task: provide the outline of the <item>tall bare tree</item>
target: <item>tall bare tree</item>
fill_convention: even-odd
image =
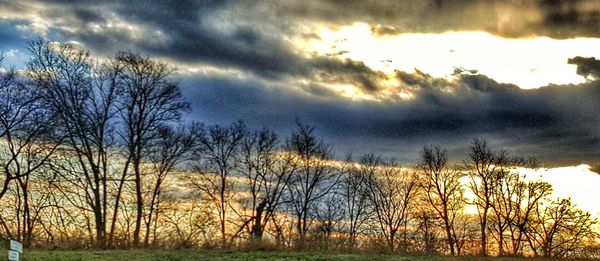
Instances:
[[[201,129],[198,135],[199,159],[195,166],[198,175],[194,175],[189,178],[190,185],[200,190],[214,205],[218,213],[218,217],[221,236],[221,246],[226,247],[228,243],[227,223],[229,219],[228,214],[231,207],[234,190],[234,185],[233,176],[240,162],[240,151],[244,136],[248,133],[244,124],[241,120],[227,127],[218,126],[218,125]]]
[[[475,197],[473,203],[476,206],[480,223],[480,255],[484,256],[488,255],[487,247],[488,223],[489,213],[492,206],[492,197],[503,171],[503,167],[507,158],[504,152],[498,153],[493,152],[489,147],[485,139],[476,139],[472,142],[471,151],[469,154],[470,160],[465,162],[468,177],[470,178],[469,186]]]
[[[424,191],[424,195],[425,199],[442,221],[444,230],[446,235],[446,239],[451,255],[456,255],[456,246],[455,221],[457,217],[463,210],[465,201],[461,181],[462,174],[457,169],[451,169],[447,167],[447,152],[443,147],[437,146],[424,146],[421,155],[421,162],[419,166],[422,175],[421,184]]]
[[[375,214],[379,231],[386,241],[388,250],[393,252],[397,250],[397,244],[398,236],[409,217],[409,209],[414,198],[417,182],[416,175],[408,171],[401,169],[397,164],[384,162],[380,158],[372,155],[366,155],[361,159],[361,163],[364,167],[368,185],[370,204],[371,202]]]
[[[3,141],[0,147],[0,165],[4,173],[2,185],[0,189],[0,200],[9,189],[11,181],[16,181],[15,187],[18,206],[17,215],[18,230],[15,238],[22,241],[27,247],[31,243],[33,227],[38,221],[36,207],[30,205],[33,201],[30,189],[32,175],[39,171],[46,164],[61,142],[60,138],[55,137],[54,132],[55,117],[51,111],[46,109],[43,101],[36,91],[35,87],[19,77],[14,69],[11,68],[0,73],[0,137]],[[0,54],[0,66],[3,58]]]
[[[289,184],[291,178],[298,165],[298,158],[293,155],[282,150],[276,134],[271,131],[263,130],[249,134],[245,137],[242,147],[242,153],[243,173],[247,180],[250,197],[249,203],[250,213],[249,221],[250,225],[250,233],[253,240],[260,241],[267,225],[272,218],[276,210],[283,202],[285,193]]]
[[[494,220],[496,226],[499,255],[504,254],[504,243],[505,232],[508,231],[510,243],[509,254],[514,255],[521,254],[522,247],[525,239],[525,234],[529,229],[529,221],[533,218],[535,210],[539,208],[545,198],[549,197],[552,191],[550,184],[539,181],[525,181],[524,175],[514,172],[506,172],[498,184],[493,196],[492,208],[494,212]]]
[[[154,224],[154,241],[156,241],[156,228],[158,221],[160,210],[161,195],[163,192],[163,186],[167,177],[175,168],[181,162],[190,159],[189,154],[195,145],[193,130],[183,125],[176,127],[165,125],[158,128],[157,135],[151,143],[143,150],[147,150],[148,157],[151,167],[150,188],[146,196],[150,198],[148,205],[148,209],[144,216],[145,229],[144,246],[148,246],[152,227]]]
[[[127,157],[124,169],[124,174],[131,168],[133,172],[136,198],[136,220],[133,235],[133,246],[139,245],[143,216],[145,212],[143,194],[143,175],[142,164],[147,157],[144,148],[150,145],[162,125],[177,121],[180,117],[182,111],[189,108],[189,104],[184,101],[178,85],[169,78],[173,71],[165,64],[134,53],[126,52],[119,52],[115,59],[120,68],[117,74],[119,80],[124,86],[120,101],[121,105],[120,113],[124,126],[120,136],[124,140]]]
[[[64,134],[67,147],[79,165],[78,171],[84,177],[86,200],[93,213],[97,246],[104,247],[106,242],[106,230],[108,198],[107,185],[110,168],[109,157],[109,147],[113,142],[113,130],[114,117],[117,112],[116,102],[119,85],[116,76],[119,69],[108,66],[99,65],[90,58],[89,52],[68,44],[40,41],[30,43],[29,50],[32,56],[28,66],[28,77],[34,81],[43,100],[56,115],[58,121],[56,125],[61,127],[60,131]]]
[[[365,225],[369,218],[370,210],[369,201],[369,192],[367,188],[367,177],[365,171],[361,171],[361,167],[360,164],[355,164],[350,157],[348,157],[342,168],[342,177],[340,186],[344,200],[345,217],[347,222],[346,231],[349,238],[349,246],[351,249],[356,247],[357,237],[363,232]]]
[[[302,247],[303,241],[309,229],[309,222],[310,212],[315,202],[324,197],[338,184],[340,177],[329,164],[332,158],[331,153],[331,147],[315,136],[313,127],[297,122],[297,126],[288,140],[286,146],[286,150],[298,157],[299,163],[298,167],[294,173],[288,187],[290,203],[293,213],[296,219],[296,227],[299,238],[299,247]]]
[[[585,246],[598,239],[598,233],[594,231],[593,227],[597,224],[597,220],[592,218],[590,213],[577,209],[570,199],[560,199],[552,201],[545,205],[539,204],[535,210],[536,213],[530,221],[530,226],[526,234],[530,248],[536,256],[555,257],[578,256],[579,253]]]

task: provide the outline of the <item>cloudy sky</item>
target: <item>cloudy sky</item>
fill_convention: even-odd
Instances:
[[[422,144],[438,143],[447,146],[454,160],[464,159],[470,140],[484,136],[495,146],[517,154],[535,156],[551,167],[600,164],[600,80],[600,62],[591,57],[600,57],[600,0],[424,0],[404,1],[370,0],[158,1],[62,1],[0,0],[0,49],[6,56],[5,63],[20,66],[28,59],[26,47],[28,41],[39,38],[75,43],[89,49],[99,57],[109,57],[119,50],[131,50],[164,60],[178,69],[176,77],[194,111],[185,117],[222,125],[241,118],[252,128],[266,127],[286,134],[297,118],[314,126],[336,149],[338,157],[349,151],[356,153],[376,152],[405,163],[414,161]]]

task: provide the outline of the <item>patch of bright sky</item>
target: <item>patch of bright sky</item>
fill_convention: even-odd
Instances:
[[[541,181],[549,183],[553,189],[550,199],[566,198],[570,198],[573,203],[580,209],[590,213],[593,218],[600,218],[600,204],[597,202],[600,197],[600,190],[597,188],[600,183],[600,175],[590,170],[590,166],[586,164],[582,164],[577,166],[571,166],[552,168],[529,169],[525,168],[518,168],[514,171],[525,175],[525,180],[534,181]],[[467,205],[465,209],[467,213],[476,214],[478,209],[473,205]],[[469,200],[475,197],[471,190],[466,189],[465,195]],[[462,180],[464,184],[468,184],[469,179],[465,177]]]
[[[576,56],[591,57],[600,57],[600,38],[579,38],[559,40],[546,37],[538,37],[511,39],[497,36],[484,32],[448,32],[440,34],[418,33],[378,36],[373,34],[370,26],[364,23],[355,23],[350,26],[346,26],[335,29],[323,27],[316,32],[319,38],[295,41],[307,53],[315,55],[336,55],[341,58],[362,61],[371,68],[392,74],[395,69],[410,72],[416,69],[437,77],[449,78],[456,67],[478,70],[480,74],[486,75],[499,82],[516,84],[522,88],[538,88],[553,83],[557,84],[582,83],[586,79],[576,74],[576,66],[567,64],[568,59]]]
[[[600,183],[600,175],[590,170],[590,166],[586,164],[582,164],[577,166],[571,166],[545,169],[543,168],[535,170],[529,169],[519,169],[516,171],[525,174],[528,179],[539,179],[552,185],[553,189],[552,197],[561,198],[571,198],[572,202],[576,204],[581,209],[591,213],[595,218],[600,218],[600,205],[597,200],[600,199],[600,190],[597,188]]]
[[[4,54],[4,59],[0,65],[0,67],[8,68],[13,67],[17,68],[17,69],[25,67],[29,58],[29,53],[24,49],[2,49],[0,46],[0,54]]]

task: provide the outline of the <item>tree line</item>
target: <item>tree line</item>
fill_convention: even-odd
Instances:
[[[88,51],[70,44],[38,40],[29,44],[30,59],[25,68],[1,68],[0,76],[0,237],[21,240],[26,247],[98,248],[159,247],[189,247],[311,249],[442,255],[529,255],[555,257],[600,257],[596,221],[590,214],[579,209],[568,199],[553,199],[551,184],[524,177],[516,168],[536,168],[540,165],[535,159],[516,156],[490,146],[485,139],[474,139],[464,160],[450,165],[446,149],[439,145],[425,145],[420,152],[420,161],[410,166],[402,166],[375,154],[349,155],[343,160],[334,159],[332,146],[316,135],[314,127],[298,122],[290,135],[283,137],[268,129],[251,130],[241,121],[224,126],[182,121],[182,115],[191,110],[172,77],[173,71],[167,64],[132,52],[119,52],[110,59],[95,59]]]

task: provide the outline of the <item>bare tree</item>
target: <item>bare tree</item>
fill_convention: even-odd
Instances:
[[[121,98],[121,107],[120,114],[125,126],[120,134],[125,143],[127,158],[123,172],[125,177],[129,167],[133,170],[136,195],[136,221],[133,233],[133,243],[136,247],[139,243],[143,216],[145,211],[142,187],[143,180],[142,165],[147,156],[144,149],[154,138],[163,124],[171,123],[179,119],[182,111],[189,108],[189,104],[184,101],[177,84],[168,79],[172,72],[167,65],[133,53],[125,52],[120,52],[115,59],[120,68],[117,75],[124,88]]]
[[[320,140],[314,134],[314,128],[297,122],[297,128],[291,135],[286,144],[286,148],[289,152],[294,154],[299,160],[299,165],[294,173],[289,185],[289,197],[293,214],[296,218],[296,227],[299,237],[299,247],[302,247],[303,241],[309,229],[309,215],[314,203],[321,198],[325,197],[338,183],[340,177],[329,164],[328,160],[331,160],[331,147]]]
[[[276,134],[267,130],[263,130],[247,135],[244,140],[242,147],[243,158],[242,161],[243,169],[242,171],[247,180],[250,194],[249,209],[250,207],[250,233],[253,240],[261,241],[265,229],[268,223],[273,217],[277,208],[283,203],[283,197],[292,176],[298,165],[298,158],[291,154],[280,149],[278,139]]]
[[[347,232],[349,239],[349,248],[355,248],[356,246],[357,237],[363,232],[365,223],[368,221],[370,212],[369,199],[369,192],[367,186],[367,179],[359,164],[353,164],[351,157],[348,157],[342,168],[341,188],[344,201],[345,216],[347,223]]]
[[[48,195],[34,193],[36,189],[43,183],[41,177],[32,177],[41,171],[63,140],[54,133],[55,116],[51,111],[46,109],[43,101],[36,91],[34,86],[23,80],[17,80],[15,69],[11,69],[2,75],[2,83],[0,83],[0,128],[2,132],[0,136],[4,141],[0,149],[0,163],[5,175],[2,190],[0,190],[0,199],[4,196],[12,180],[16,181],[15,191],[16,203],[16,217],[17,229],[15,238],[22,241],[25,246],[30,246],[32,240],[35,225],[39,223],[39,214],[44,207]]]
[[[164,226],[164,231],[160,234],[166,234],[170,241],[169,243],[171,247],[180,248],[185,248],[196,247],[202,243],[210,243],[215,231],[212,231],[210,224],[215,222],[214,217],[211,213],[209,206],[200,202],[189,202],[178,200],[168,200],[164,209],[165,213],[161,219]]]
[[[504,242],[505,232],[510,229],[515,230],[511,215],[513,211],[521,212],[520,207],[510,203],[515,195],[508,195],[520,192],[516,195],[524,196],[524,190],[518,188],[525,185],[519,179],[518,174],[514,173],[514,168],[518,167],[535,168],[540,164],[535,158],[526,158],[511,156],[504,151],[497,153],[492,151],[488,146],[486,140],[482,139],[475,139],[471,145],[470,161],[465,161],[464,166],[466,167],[467,175],[470,179],[468,186],[472,191],[475,197],[473,203],[477,208],[480,222],[481,244],[480,254],[484,256],[488,254],[487,249],[487,229],[496,231],[499,255],[504,255],[505,241]],[[531,184],[530,189],[540,189],[540,191],[531,191],[531,197],[527,199],[538,201],[541,197],[545,197],[549,192],[547,186],[540,184]],[[526,208],[529,208],[536,205],[536,202],[529,202],[532,204]]]
[[[190,158],[188,154],[194,147],[195,144],[194,137],[190,129],[183,125],[176,128],[165,125],[158,128],[157,134],[152,143],[144,149],[149,151],[147,153],[151,165],[152,175],[151,187],[148,192],[150,199],[148,206],[148,210],[144,217],[145,227],[145,232],[144,245],[148,247],[152,225],[154,225],[154,241],[156,241],[156,228],[159,216],[161,195],[163,191],[163,185],[167,177],[179,163]]]
[[[444,230],[446,235],[446,239],[451,255],[456,255],[455,242],[457,236],[454,234],[456,217],[462,212],[465,202],[462,185],[460,179],[462,175],[458,170],[447,168],[447,152],[444,148],[437,146],[424,146],[421,155],[421,162],[419,166],[422,176],[421,185],[424,191],[424,198],[442,221]]]
[[[498,154],[493,152],[488,146],[486,139],[475,139],[472,144],[470,154],[469,152],[470,160],[465,162],[465,166],[467,171],[467,175],[470,179],[469,186],[475,197],[473,203],[477,208],[480,225],[480,253],[483,257],[488,255],[487,246],[488,243],[487,238],[488,223],[489,213],[492,206],[492,197],[498,183],[499,178],[502,174],[506,159],[506,156],[504,152]]]
[[[72,45],[59,43],[38,41],[30,44],[29,49],[32,57],[28,65],[28,75],[36,84],[43,100],[56,115],[58,121],[56,125],[61,127],[61,131],[66,137],[66,144],[79,165],[79,170],[85,181],[86,202],[90,207],[94,217],[96,240],[97,245],[101,247],[105,246],[106,240],[106,217],[108,200],[107,185],[110,166],[109,161],[109,146],[113,143],[112,128],[113,120],[117,110],[115,101],[117,97],[118,87],[116,76],[118,69],[100,65],[95,65],[88,52],[77,48]]]
[[[238,166],[240,159],[240,150],[243,139],[247,132],[244,123],[240,121],[233,124],[227,127],[215,126],[201,129],[198,135],[199,153],[199,160],[195,167],[198,174],[188,178],[190,185],[198,189],[208,197],[218,212],[218,217],[221,235],[221,246],[226,248],[228,235],[226,228],[229,220],[228,214],[231,207],[234,188],[233,176]]]
[[[32,197],[35,193],[35,189],[41,181],[33,176],[45,166],[62,141],[58,138],[54,139],[53,125],[55,121],[53,113],[47,109],[41,97],[37,94],[34,86],[18,76],[13,67],[7,70],[0,69],[0,137],[2,141],[0,148],[0,164],[3,174],[2,186],[0,190],[0,198],[1,200],[11,188],[14,200],[16,228],[10,229],[4,217],[0,217],[3,228],[9,237],[22,241],[25,246],[29,246],[33,237],[34,226],[39,222],[39,213],[47,195],[41,195],[37,198]],[[0,54],[0,65],[3,59]]]
[[[26,188],[31,174],[44,165],[60,143],[51,141],[53,118],[51,111],[45,109],[45,105],[33,86],[17,79],[17,74],[13,67],[5,71],[0,71],[0,136],[4,143],[0,152],[0,161],[4,174],[0,195],[0,200],[8,190],[11,181],[17,180],[22,188]],[[3,58],[0,54],[0,66]]]
[[[515,255],[520,254],[524,239],[524,235],[527,230],[528,222],[534,214],[534,210],[538,208],[544,198],[550,197],[552,189],[549,183],[537,181],[525,181],[524,175],[509,171],[503,174],[496,187],[493,195],[492,204],[492,208],[494,212],[493,219],[497,235],[495,236],[499,244],[499,255],[504,254],[505,248],[509,248],[510,254]],[[509,234],[509,242],[504,240],[506,232]],[[510,241],[510,247],[507,246]]]
[[[551,202],[545,206],[541,204],[535,208],[535,214],[530,221],[529,229],[526,234],[529,245],[536,256],[555,257],[578,256],[578,252],[582,250],[585,246],[598,239],[598,235],[593,228],[597,221],[591,218],[590,213],[577,209],[570,199],[559,199]]]
[[[408,219],[410,205],[414,197],[417,180],[416,175],[408,171],[401,169],[397,164],[384,162],[380,158],[372,155],[365,155],[361,160],[367,180],[367,184],[369,192],[369,198],[375,214],[379,231],[385,239],[389,250],[393,252],[396,251],[398,236],[403,226],[405,226]]]
[[[324,197],[320,198],[313,206],[313,210],[311,212],[313,218],[316,224],[315,230],[316,234],[315,236],[317,245],[312,246],[311,248],[323,249],[327,250],[332,247],[331,243],[335,240],[334,234],[341,231],[342,222],[344,218],[344,208],[339,206],[343,205],[344,198],[338,187]]]
[[[411,214],[416,222],[412,222],[416,226],[414,239],[416,247],[413,251],[417,250],[428,255],[434,255],[434,254],[442,251],[442,248],[435,248],[438,244],[439,232],[438,226],[443,228],[444,224],[439,224],[441,220],[435,210],[431,207],[427,201],[419,201],[411,210]],[[416,200],[423,200],[423,196],[419,196]],[[416,193],[419,194],[423,192],[424,191],[420,191]],[[422,248],[418,247],[422,244]]]
[[[14,205],[16,215],[17,231],[15,239],[22,241],[23,245],[29,247],[34,245],[34,240],[38,239],[43,227],[47,225],[47,221],[42,218],[49,208],[57,208],[58,206],[54,204],[52,195],[53,191],[51,185],[57,178],[49,172],[49,168],[45,164],[34,172],[28,175],[17,178],[17,186],[13,189],[14,197],[16,201]]]

